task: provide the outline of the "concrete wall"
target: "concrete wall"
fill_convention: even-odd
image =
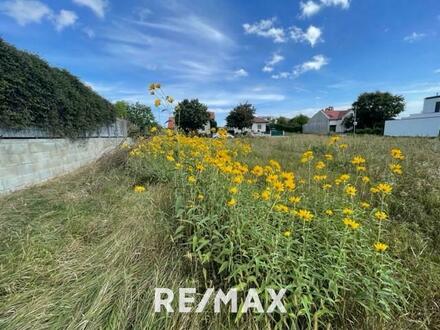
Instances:
[[[384,135],[389,136],[423,136],[436,137],[440,135],[440,114],[438,117],[435,113],[430,116],[418,116],[414,115],[403,119],[386,121],[385,124]]]
[[[66,173],[92,162],[104,154],[118,146],[126,138],[120,137],[112,137],[108,138],[95,138],[81,139],[74,141],[66,139],[0,139],[0,194],[16,190]]]
[[[325,134],[329,133],[329,121],[327,117],[322,113],[322,111],[317,112],[312,118],[311,117],[307,124],[303,125],[303,133]]]
[[[435,113],[435,109],[437,101],[438,102],[440,102],[440,96],[436,97],[425,98],[424,103],[423,109],[422,113]]]

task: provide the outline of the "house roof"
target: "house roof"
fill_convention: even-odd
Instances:
[[[254,117],[252,122],[256,124],[268,123],[270,122],[266,119],[261,117]]]
[[[343,118],[347,113],[351,111],[350,109],[348,110],[335,110],[331,107],[330,107],[323,110],[321,110],[326,116],[328,118],[331,120],[339,120]]]

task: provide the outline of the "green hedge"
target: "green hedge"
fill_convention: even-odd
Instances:
[[[0,39],[0,127],[16,129],[34,127],[44,129],[55,135],[70,137],[75,137],[97,129],[106,124],[115,121],[115,110],[112,104],[94,92],[77,78],[65,70],[50,67],[45,61],[36,56],[19,50]]]

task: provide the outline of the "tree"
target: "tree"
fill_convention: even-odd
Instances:
[[[137,102],[133,104],[127,104],[127,112],[126,119],[136,126],[141,134],[146,134],[148,128],[158,125],[155,121],[154,116],[152,112],[150,107]]]
[[[302,132],[302,126],[307,123],[309,119],[307,116],[301,114],[289,119],[285,117],[280,117],[276,119],[271,121],[270,127],[274,129],[279,130],[290,132]]]
[[[380,92],[378,91],[373,93],[364,93],[359,96],[356,102],[353,103],[352,107],[356,114],[356,120],[358,124],[356,127],[362,129],[368,128],[375,129],[379,129],[383,130],[385,121],[386,120],[392,119],[404,110],[405,103],[403,96],[397,95],[393,95],[387,92]]]
[[[240,129],[247,128],[251,127],[254,116],[256,110],[253,105],[246,102],[237,106],[230,112],[226,118],[227,127]]]
[[[181,128],[186,132],[194,131],[203,128],[209,120],[208,107],[204,104],[200,103],[198,99],[194,99],[190,101],[186,99],[177,104],[174,113],[176,125]]]
[[[119,118],[126,118],[128,113],[129,103],[125,101],[117,101],[114,105],[116,112],[116,116]]]
[[[299,115],[298,115],[289,120],[289,126],[293,127],[295,133],[296,132],[302,132],[302,129],[303,125],[307,124],[308,120],[309,122],[309,117],[305,115],[301,114]]]

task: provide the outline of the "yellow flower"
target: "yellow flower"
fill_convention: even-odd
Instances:
[[[327,183],[328,184],[324,184],[322,187],[322,189],[327,190],[331,189],[332,185]]]
[[[283,236],[287,238],[290,237],[291,237],[292,234],[291,231],[287,230],[283,232]]]
[[[318,161],[315,166],[316,169],[319,170],[324,169],[326,166],[324,162],[322,161]]]
[[[195,165],[196,170],[201,172],[205,170],[205,168],[203,164],[202,163],[198,163],[197,165],[196,163],[196,167]]]
[[[266,190],[261,193],[261,198],[264,200],[269,200],[270,198],[270,191]]]
[[[349,208],[344,208],[342,211],[343,214],[346,215],[351,215],[355,212],[351,209]]]
[[[232,186],[229,190],[230,193],[233,194],[237,194],[238,192],[238,188],[234,186],[233,188]]]
[[[269,162],[270,166],[276,170],[276,171],[280,171],[281,170],[281,166],[280,165],[277,161],[273,160],[269,160]]]
[[[231,207],[235,206],[237,203],[237,201],[233,198],[231,198],[227,203],[228,206]]]
[[[154,105],[157,107],[159,107],[161,104],[161,100],[159,99],[155,99],[154,101]]]
[[[334,212],[330,209],[326,209],[324,213],[329,216],[333,216],[334,214]]]
[[[341,138],[341,137],[336,135],[331,137],[330,136],[329,143],[329,144],[333,144],[339,141]]]
[[[401,175],[403,173],[402,168],[403,167],[399,164],[390,164],[389,166],[392,173],[399,175]]]
[[[182,168],[183,167],[181,163],[176,163],[175,165],[175,169],[177,169],[177,170]]]
[[[340,144],[339,147],[341,150],[345,149],[349,146],[346,144]]]
[[[313,219],[314,215],[308,210],[304,209],[301,209],[297,211],[297,216],[305,221],[311,221]]]
[[[277,204],[275,205],[274,206],[274,211],[278,212],[287,213],[289,210],[288,206],[287,206],[283,204]]]
[[[326,160],[330,161],[333,160],[333,155],[331,154],[325,154],[324,156]]]
[[[294,190],[296,186],[293,180],[288,180],[284,182],[284,185],[286,189],[290,191]]]
[[[382,221],[386,220],[388,219],[388,215],[385,212],[381,211],[376,211],[374,214],[374,216],[377,220]]]
[[[169,155],[166,156],[166,159],[171,162],[175,161],[175,160],[173,156],[169,154]]]
[[[370,178],[367,176],[363,176],[362,179],[361,179],[364,184],[366,184],[370,182]]]
[[[196,182],[196,177],[192,176],[189,176],[188,179],[187,179],[190,184],[192,184]]]
[[[373,246],[376,251],[379,252],[384,252],[388,247],[388,245],[384,243],[379,242],[375,242]]]
[[[390,184],[386,183],[380,183],[375,187],[373,192],[373,187],[371,190],[373,193],[376,192],[384,194],[390,194],[392,191],[392,186]]]
[[[271,174],[267,176],[266,181],[266,182],[271,183],[272,183],[278,180],[278,175],[272,174]]]
[[[198,200],[203,200],[204,199],[204,195],[202,194],[200,194],[197,196]]]
[[[284,187],[283,183],[279,181],[274,181],[272,185],[274,189],[278,192],[282,192],[284,191]]]
[[[258,198],[259,200],[260,196],[258,192],[253,192],[252,194],[253,198],[257,200]]]
[[[317,182],[321,181],[326,180],[327,176],[325,175],[314,175],[313,178],[313,180]]]
[[[405,159],[405,157],[400,149],[396,148],[392,148],[394,149],[391,149],[390,153],[391,155],[394,159],[403,160]]]
[[[365,172],[366,171],[366,167],[364,166],[357,166],[356,169],[358,172]]]
[[[136,185],[134,188],[134,192],[139,193],[145,192],[146,188],[144,186],[140,185]]]
[[[354,197],[356,195],[357,191],[355,187],[351,185],[347,185],[349,186],[346,186],[344,191],[345,191],[346,194],[352,197]]]
[[[339,178],[340,181],[345,183],[346,182],[350,179],[350,175],[346,174],[342,174]]]
[[[354,230],[358,228],[359,228],[360,224],[354,220],[350,218],[347,217],[343,219],[343,221],[344,225],[345,225],[349,228]]]
[[[289,202],[293,204],[296,204],[300,202],[301,198],[302,197],[296,196],[292,196],[289,198]]]
[[[232,179],[232,181],[233,183],[238,184],[242,183],[243,179],[243,176],[239,175],[238,175],[236,176]]]
[[[334,183],[335,181],[335,185],[339,186],[342,182],[340,179],[335,179]]]
[[[314,158],[313,153],[313,151],[309,150],[305,152],[304,152],[302,156],[300,161],[303,163],[306,163],[310,161]]]
[[[257,166],[254,167],[251,172],[252,174],[258,177],[262,176],[264,173],[264,171],[262,167],[257,165]]]
[[[352,164],[355,165],[361,165],[365,163],[366,162],[365,158],[362,158],[364,157],[358,155],[358,156],[353,157],[353,159],[351,161]]]
[[[151,128],[150,131],[152,133],[154,133],[158,130],[157,127],[156,128],[155,126]]]
[[[372,206],[367,202],[361,202],[360,204],[361,208],[366,209],[370,208]]]

